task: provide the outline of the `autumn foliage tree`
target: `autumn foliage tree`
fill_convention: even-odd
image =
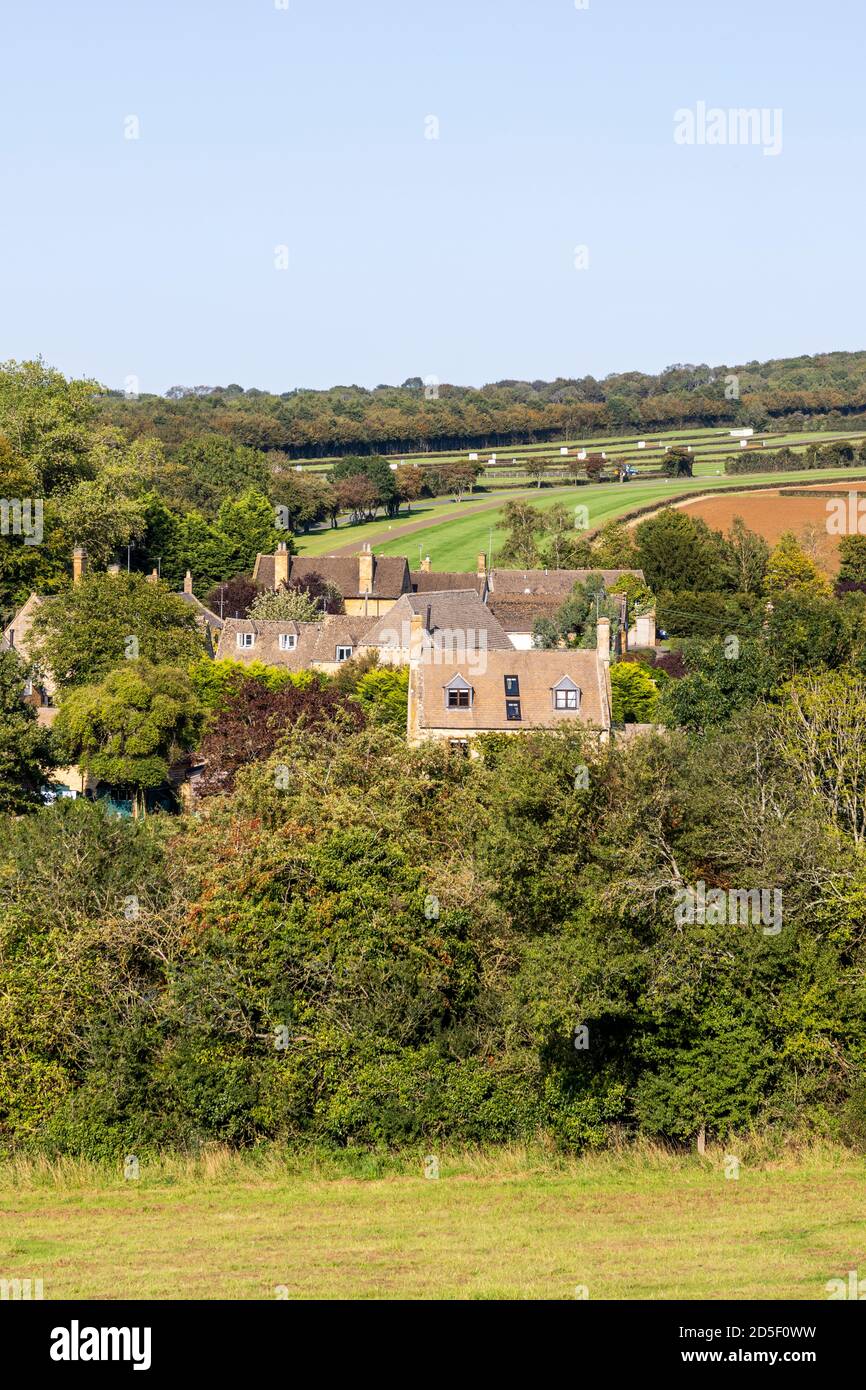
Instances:
[[[236,775],[245,766],[269,758],[288,728],[302,721],[308,726],[319,727],[340,718],[348,728],[359,728],[366,722],[362,707],[334,689],[312,684],[305,687],[290,685],[278,690],[268,689],[261,681],[239,679],[236,690],[226,702],[202,740],[201,751],[206,767],[199,790],[203,796],[229,792],[234,788]]]

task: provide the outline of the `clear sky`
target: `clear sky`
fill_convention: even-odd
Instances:
[[[415,374],[463,384],[660,368],[672,362],[724,362],[864,347],[863,53],[866,16],[855,0],[593,0],[581,11],[572,0],[291,0],[120,0],[8,0],[3,12],[0,141],[2,291],[0,356],[22,358],[40,354],[63,371],[158,393],[175,384],[239,384],[281,391],[300,386],[395,383]],[[676,144],[674,112],[709,107],[756,107],[783,112],[782,153],[766,156],[761,145]],[[578,246],[587,247],[588,268],[574,268]]]

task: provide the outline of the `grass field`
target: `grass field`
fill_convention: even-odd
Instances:
[[[829,1150],[742,1167],[736,1180],[724,1177],[724,1151],[693,1158],[657,1152],[560,1160],[520,1149],[441,1158],[439,1180],[423,1177],[423,1155],[397,1161],[361,1156],[350,1162],[237,1158],[222,1152],[197,1161],[142,1162],[138,1181],[76,1162],[0,1168],[0,1278],[42,1278],[45,1298],[227,1299],[575,1299],[825,1299],[827,1281],[866,1266],[863,1160]]]
[[[415,503],[410,514],[391,520],[378,520],[358,526],[337,528],[297,539],[299,553],[310,556],[328,554],[342,546],[358,550],[362,542],[370,541],[377,554],[408,556],[411,566],[417,567],[420,555],[430,555],[434,570],[474,570],[477,554],[490,548],[495,552],[502,542],[501,513],[506,501],[521,497],[543,510],[558,503],[567,507],[588,506],[590,528],[615,519],[635,509],[710,489],[736,490],[762,483],[771,486],[784,482],[825,482],[861,476],[856,468],[760,474],[718,476],[711,464],[699,463],[692,479],[635,480],[626,484],[600,484],[545,489],[526,489],[498,495],[478,494],[459,503]],[[409,525],[413,530],[393,535]]]

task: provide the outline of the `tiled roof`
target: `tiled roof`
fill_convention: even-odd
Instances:
[[[237,660],[247,663],[257,662],[285,667],[291,670],[309,669],[314,663],[335,663],[337,646],[364,646],[366,635],[377,620],[369,617],[346,615],[326,615],[320,622],[298,622],[291,620],[227,619],[220,634],[216,658]],[[295,634],[298,641],[293,649],[283,651],[279,645],[280,634]],[[238,632],[252,632],[256,638],[253,647],[237,647]]]
[[[450,661],[431,663],[418,662],[411,669],[411,698],[415,707],[412,722],[419,731],[434,729],[472,732],[554,726],[576,720],[604,730],[611,728],[607,667],[592,649],[554,651],[492,651],[486,654],[483,671],[474,670],[471,662]],[[554,708],[553,688],[563,679],[571,679],[581,692],[579,709],[573,713]],[[462,677],[472,688],[472,704],[467,708],[448,708],[445,687],[455,677]],[[517,676],[522,720],[510,722],[507,718],[504,676]]]
[[[584,583],[590,574],[601,575],[606,587],[613,585],[624,575],[632,575],[644,581],[643,571],[638,569],[627,569],[517,570],[496,568],[490,573],[490,586],[492,593],[498,596],[533,596],[537,595],[568,596],[577,582]]]
[[[359,578],[359,554],[311,557],[289,557],[289,585],[317,575],[334,585],[345,598],[362,598],[367,591],[361,588]],[[373,582],[370,597],[395,599],[401,594],[410,590],[408,562],[405,557],[377,556],[373,555]],[[253,573],[254,579],[268,589],[275,588],[275,556],[259,554]]]
[[[461,647],[513,650],[512,644],[498,619],[482,601],[474,588],[460,591],[432,592],[403,595],[388,612],[377,620],[366,640],[370,644],[393,646],[409,644],[402,641],[404,624],[409,627],[413,614],[421,615],[425,630],[432,634],[434,646],[439,644],[443,633],[462,634]]]
[[[563,604],[564,596],[559,594],[554,596],[548,595],[514,596],[499,597],[492,593],[488,599],[489,609],[497,618],[507,632],[533,632],[536,621],[544,619],[553,619]]]
[[[175,592],[175,596],[183,600],[194,611],[195,615],[213,629],[218,631],[223,625],[224,619],[205,606],[195,595],[182,590]]]
[[[486,576],[468,572],[442,572],[418,570],[411,572],[410,578],[413,592],[440,592],[450,590],[460,590],[473,589],[483,598],[487,582]]]

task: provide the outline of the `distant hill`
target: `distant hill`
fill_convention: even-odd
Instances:
[[[506,446],[611,432],[736,424],[764,428],[781,423],[792,429],[836,428],[866,414],[866,352],[838,352],[734,365],[676,364],[655,375],[633,371],[604,377],[559,378],[553,382],[504,380],[477,388],[434,383],[415,376],[397,386],[338,386],[319,391],[298,388],[278,395],[234,384],[224,387],[172,387],[165,396],[143,395],[133,399],[112,391],[100,403],[103,416],[133,434],[152,434],[170,448],[210,430],[257,449],[282,451],[291,457],[323,457],[351,453],[385,453]]]

